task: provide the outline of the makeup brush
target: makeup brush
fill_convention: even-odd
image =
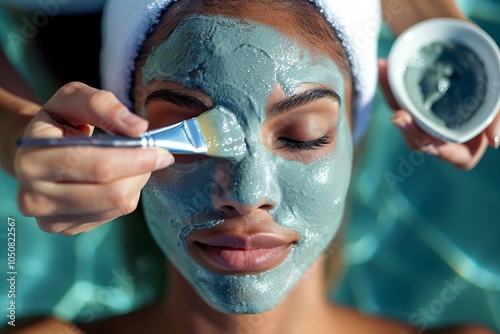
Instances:
[[[116,147],[158,147],[166,149],[173,154],[199,154],[216,157],[235,158],[244,154],[246,150],[246,145],[243,132],[234,115],[220,106],[203,113],[196,117],[165,127],[145,132],[142,136],[138,138],[115,135],[77,136],[58,138],[22,138],[18,140],[17,145],[25,147],[83,146]]]

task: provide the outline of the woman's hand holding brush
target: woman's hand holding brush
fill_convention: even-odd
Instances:
[[[153,147],[139,148],[76,146],[59,146],[57,147],[20,147],[16,157],[16,175],[19,181],[18,202],[21,212],[27,216],[35,216],[40,228],[47,232],[68,235],[89,231],[106,222],[134,211],[137,206],[141,190],[153,171],[167,167],[174,162],[174,158],[167,150]],[[36,138],[59,138],[69,136],[91,136],[95,126],[110,133],[131,137],[138,137],[147,130],[148,122],[131,112],[110,92],[98,90],[81,83],[74,82],[62,87],[42,108],[29,125],[25,133],[25,137]]]

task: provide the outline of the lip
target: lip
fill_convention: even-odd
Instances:
[[[233,234],[215,236],[207,238],[201,238],[196,241],[203,244],[208,246],[224,248],[238,249],[251,250],[276,248],[288,243],[285,239],[277,236],[269,235],[262,233],[258,234],[240,236]]]
[[[263,272],[273,268],[284,260],[290,251],[292,244],[283,245],[278,247],[250,249],[209,246],[198,242],[197,247],[200,251],[201,255],[204,259],[200,261],[207,269],[224,274],[247,274]]]
[[[273,227],[272,232],[256,231],[246,232],[235,229],[216,229],[216,231],[207,230],[194,232],[192,236],[188,238],[188,249],[193,258],[208,270],[221,274],[238,275],[257,274],[272,269],[282,262],[289,254],[293,246],[298,240],[297,235],[293,232],[282,228],[286,233],[278,233],[275,227],[277,224]]]

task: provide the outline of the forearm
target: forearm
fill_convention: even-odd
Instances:
[[[23,321],[17,321],[15,328],[11,326],[7,326],[4,328],[0,328],[0,332],[7,334],[22,334],[39,333],[84,334],[84,332],[75,325],[63,321],[52,317],[45,318],[38,318],[30,319]]]
[[[29,86],[10,64],[0,49],[0,67],[2,75],[0,77],[0,165],[3,170],[14,176],[14,161],[16,150],[16,140],[23,135],[26,128],[32,118],[40,110],[40,106],[37,102],[37,98]]]
[[[19,97],[12,94],[0,87],[0,164],[4,171],[11,175],[15,175],[14,168],[14,163],[16,151],[17,149],[16,142],[18,138],[22,137],[26,128],[33,117],[41,107],[37,104]]]
[[[381,0],[384,17],[385,21],[390,27],[394,34],[398,35],[411,26],[427,19],[439,17],[448,17],[466,19],[466,18],[454,0],[438,0],[434,1],[426,0]]]

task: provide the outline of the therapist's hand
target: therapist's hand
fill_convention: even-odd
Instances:
[[[165,150],[153,148],[111,148],[80,146],[67,146],[69,147],[20,148],[17,153],[15,162],[16,174],[19,182],[18,201],[19,208],[24,215],[35,217],[40,228],[46,232],[70,235],[89,231],[102,224],[120,216],[130,213],[137,207],[141,190],[148,180],[152,172],[172,164],[174,160],[172,155]],[[30,123],[25,133],[25,137],[62,137],[74,135],[91,135],[95,126],[112,133],[136,137],[141,135],[148,127],[147,121],[133,114],[109,92],[95,89],[84,84],[75,82],[64,86],[46,103]]]
[[[400,108],[397,104],[391,92],[387,77],[387,60],[382,58],[379,62],[379,67],[380,83],[389,104],[395,111],[391,119],[392,123],[399,128],[409,147],[414,150],[419,150],[429,154],[447,162],[462,170],[469,170],[474,168],[482,158],[488,146],[497,149],[500,143],[500,114],[498,114],[491,124],[480,134],[468,142],[461,144],[448,142],[434,138],[420,129],[409,112]]]

